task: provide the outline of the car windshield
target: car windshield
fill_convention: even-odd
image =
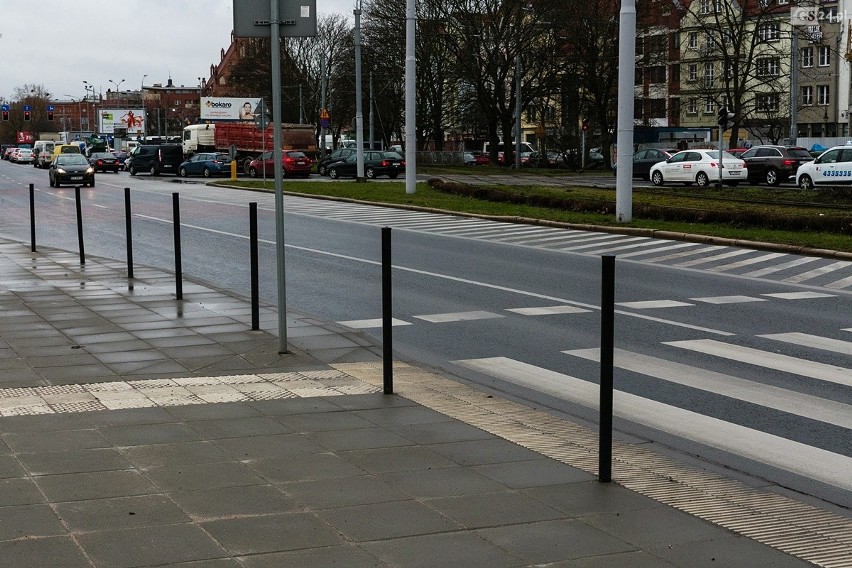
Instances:
[[[224,162],[228,162],[231,161],[229,155],[227,154],[216,154],[213,158],[213,159]]]
[[[68,155],[57,157],[56,161],[57,165],[88,165],[87,160],[82,155],[78,154],[74,154],[72,155]]]
[[[719,159],[719,151],[706,151],[706,155],[712,159]],[[726,151],[723,154],[723,160],[727,159],[731,159],[740,160],[740,157],[734,155]]]

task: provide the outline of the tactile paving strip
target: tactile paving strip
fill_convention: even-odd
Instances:
[[[613,445],[613,480],[621,485],[651,498],[816,565],[828,568],[852,568],[852,520],[778,494],[750,487],[743,483],[726,477],[686,466],[642,447],[615,441]],[[401,363],[394,363],[394,392],[415,402],[549,457],[596,475],[598,471],[598,433],[547,413],[477,391],[468,386]],[[354,363],[333,365],[337,369],[376,386],[384,384],[381,364]]]
[[[205,377],[120,381],[86,384],[61,385],[40,387],[0,389],[0,416],[15,416],[95,411],[136,408],[282,399],[302,397],[327,397],[381,392],[381,388],[370,385],[336,370],[316,372],[298,372]]]

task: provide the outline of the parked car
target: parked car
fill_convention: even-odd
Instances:
[[[405,171],[405,162],[402,156],[395,152],[383,151],[364,151],[364,173],[367,178],[372,179],[379,176],[386,175],[391,178],[396,178]],[[328,174],[333,180],[343,176],[357,176],[357,156],[353,154],[344,160],[328,165]]]
[[[798,169],[801,164],[814,160],[806,148],[775,145],[760,145],[751,147],[739,157],[746,163],[748,171],[748,180],[752,183],[764,183],[776,187],[779,183],[794,180]]]
[[[650,171],[653,166],[668,159],[675,154],[678,150],[668,150],[651,148],[638,151],[633,155],[632,174],[632,178],[639,178],[646,180],[650,180]],[[617,164],[613,164],[613,173],[617,175]]]
[[[300,151],[292,151],[286,150],[282,152],[282,161],[283,175],[286,177],[299,176],[308,178],[311,173],[313,162],[307,155]],[[265,175],[269,176],[274,175],[274,165],[273,152],[270,151],[263,154],[250,162],[248,170],[249,176],[254,178],[260,175]]]
[[[47,140],[39,140],[34,143],[33,150],[33,163],[34,167],[43,169],[48,167],[53,158],[53,151],[56,145],[61,144],[58,142]]]
[[[153,177],[163,173],[169,173],[178,174],[180,165],[184,162],[182,144],[162,144],[156,145],[143,144],[135,147],[129,156],[126,166],[132,176],[140,172],[149,172]]]
[[[0,152],[0,157],[4,160],[8,160],[11,153],[17,146],[13,144],[3,144],[1,148],[3,152]]]
[[[837,146],[829,149],[822,153],[815,160],[800,165],[796,173],[796,185],[804,190],[813,189],[815,185],[827,184],[832,185],[846,185],[852,183],[852,146]]]
[[[564,158],[561,153],[554,151],[539,152],[537,151],[531,154],[526,165],[531,167],[552,168],[560,167],[564,162]]]
[[[688,185],[696,184],[705,187],[719,179],[720,165],[722,174],[722,180],[726,185],[735,186],[747,180],[748,172],[744,161],[728,153],[723,152],[721,165],[719,150],[691,149],[676,153],[665,161],[656,164],[650,168],[650,176],[654,185],[661,186],[670,182],[679,182]]]
[[[119,169],[119,163],[117,158],[113,153],[105,152],[98,152],[90,154],[89,161],[95,169],[95,171],[99,171],[103,172],[110,171],[117,173]]]
[[[31,164],[33,160],[33,150],[30,148],[19,148],[14,149],[10,156],[10,161],[16,163],[20,163]]]
[[[323,176],[327,175],[327,168],[330,164],[344,159],[356,153],[356,148],[338,148],[324,158],[320,159],[317,163],[317,172]]]
[[[194,155],[189,159],[180,164],[179,173],[180,177],[186,177],[192,175],[201,175],[205,177],[211,177],[217,175],[229,175],[231,167],[231,159],[229,155],[224,153],[207,153],[203,152]]]
[[[58,187],[63,183],[74,183],[78,185],[95,187],[95,171],[93,166],[89,162],[86,157],[81,154],[74,154],[68,153],[58,155],[53,161],[49,168],[49,183],[51,187]]]

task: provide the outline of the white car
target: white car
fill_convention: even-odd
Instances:
[[[828,149],[813,161],[801,164],[796,171],[796,185],[803,190],[813,189],[815,185],[824,184],[840,185],[852,183],[852,146],[839,146]]]
[[[32,149],[26,148],[16,148],[10,156],[10,161],[17,163],[32,163],[33,159],[33,153]]]
[[[719,150],[691,149],[676,153],[665,161],[656,164],[650,168],[650,178],[654,185],[661,186],[665,183],[678,182],[688,185],[694,184],[704,187],[719,180],[720,163]],[[741,182],[746,184],[748,172],[744,161],[727,152],[723,152],[721,163],[722,180],[726,185],[735,186]]]

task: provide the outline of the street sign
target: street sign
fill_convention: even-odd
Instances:
[[[312,37],[317,35],[316,6],[316,0],[278,0],[280,37]],[[234,22],[234,36],[239,37],[270,37],[271,11],[270,0],[234,0],[233,4]]]

